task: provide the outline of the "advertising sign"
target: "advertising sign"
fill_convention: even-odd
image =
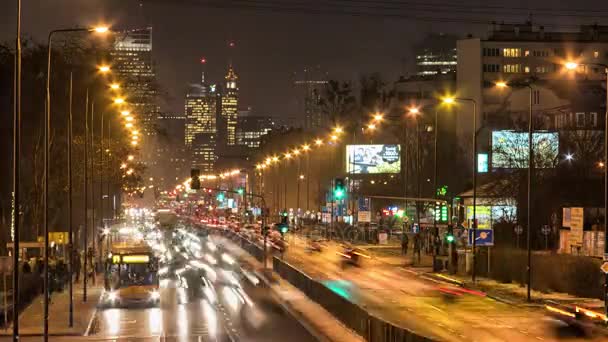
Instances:
[[[571,232],[570,230],[569,240],[571,245],[575,245],[577,246],[582,245],[583,239],[583,231],[584,213],[584,209],[581,207],[571,207],[570,210],[570,224]]]
[[[371,222],[371,212],[369,211],[358,211],[357,216],[358,223],[359,222],[367,223]]]
[[[502,131],[492,131],[492,168],[528,168],[528,132]],[[555,167],[559,149],[559,135],[555,132],[535,132],[533,135],[533,144],[535,159],[535,168],[551,168]]]
[[[483,246],[493,246],[494,244],[493,233],[493,229],[468,229],[468,242],[469,246],[473,246],[473,234],[475,231],[475,245],[480,247]]]
[[[346,172],[350,174],[376,174],[399,173],[401,169],[401,158],[400,145],[379,145],[346,145]]]

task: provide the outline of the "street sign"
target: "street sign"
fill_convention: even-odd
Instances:
[[[358,222],[371,222],[371,212],[369,211],[358,211],[358,218],[357,216]]]
[[[514,228],[514,230],[515,234],[519,235],[523,233],[523,227],[520,225],[516,225]]]
[[[468,233],[468,244],[472,246],[473,244],[473,232],[475,232],[475,242],[476,246],[493,246],[494,244],[493,233],[493,229],[478,229],[474,230],[469,228]]]
[[[601,266],[600,268],[603,273],[608,274],[608,262],[604,262]]]
[[[548,235],[550,232],[550,227],[548,225],[544,225],[541,227],[541,231],[543,235]]]

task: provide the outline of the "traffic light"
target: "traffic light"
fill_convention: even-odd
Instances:
[[[198,169],[191,169],[191,177],[190,188],[196,190],[200,189],[201,185],[200,180],[200,170]]]
[[[453,232],[453,228],[451,224],[450,226],[449,224],[448,229],[446,236],[446,239],[447,243],[454,243],[455,239]]]
[[[216,197],[217,200],[221,202],[225,201],[224,200],[224,196],[225,197],[223,192],[219,192]]]
[[[344,198],[346,194],[346,189],[344,179],[340,178],[336,178],[334,181],[334,187],[333,191],[334,197],[337,200],[345,199]]]
[[[244,189],[242,188],[238,188],[237,191],[238,194],[242,196],[244,193]]]

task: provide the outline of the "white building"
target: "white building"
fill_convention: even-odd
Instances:
[[[532,84],[532,105],[534,114],[553,112],[558,108],[567,113],[572,99],[566,92],[555,89],[577,88],[583,80],[586,85],[595,81],[598,85],[605,77],[605,72],[602,67],[590,65],[594,63],[608,64],[608,26],[581,26],[579,30],[572,32],[563,32],[547,31],[541,26],[535,26],[529,22],[521,25],[505,24],[495,25],[486,39],[471,37],[457,41],[457,97],[476,100],[478,127],[492,128],[513,128],[514,123],[521,119],[527,122],[530,98],[530,89],[526,87],[499,89],[495,83],[500,81],[513,82],[525,81],[533,78],[537,80]],[[470,134],[472,127],[472,103],[459,103],[461,114],[457,127],[459,136]],[[566,70],[565,63],[569,61],[589,64],[580,67],[575,71]],[[591,112],[586,116],[593,122]],[[552,121],[551,126],[557,125]]]

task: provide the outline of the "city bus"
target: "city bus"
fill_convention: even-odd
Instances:
[[[120,242],[112,245],[106,264],[104,278],[104,284],[105,290],[102,299],[102,303],[107,306],[116,307],[127,307],[133,305],[150,305],[154,306],[158,305],[160,300],[158,270],[158,260],[154,255],[152,249],[146,244],[142,242],[137,243],[129,242]]]

